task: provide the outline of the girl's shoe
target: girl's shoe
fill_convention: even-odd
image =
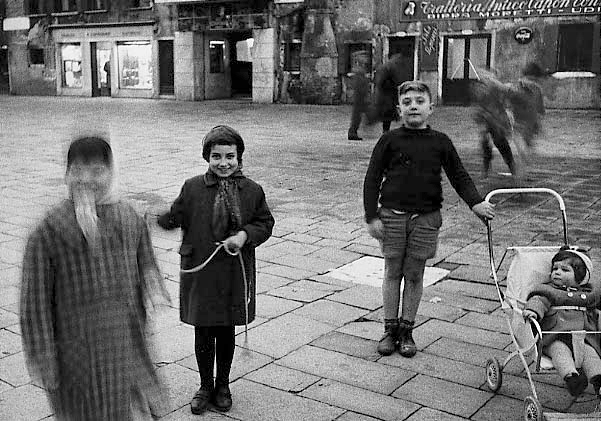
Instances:
[[[202,414],[207,408],[211,398],[212,391],[200,388],[195,394],[191,402],[191,412],[196,415]]]
[[[232,406],[232,398],[230,390],[228,385],[218,385],[215,390],[213,394],[212,402],[216,410],[223,412],[226,412],[230,410]]]
[[[377,346],[377,352],[382,355],[385,356],[391,355],[396,349],[397,343],[398,341],[399,327],[397,322],[395,318],[394,321],[385,322],[385,332],[383,336],[380,340]]]
[[[577,397],[581,395],[588,386],[588,381],[586,375],[577,373],[571,373],[566,376],[564,380],[565,380],[566,385],[569,392],[573,397]]]

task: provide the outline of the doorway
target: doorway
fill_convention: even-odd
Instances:
[[[414,63],[415,41],[415,37],[388,37],[389,47],[388,58],[390,59],[393,55],[400,54],[403,59],[402,61],[403,65],[401,71],[402,81],[413,80],[414,78]]]
[[[173,40],[161,40],[158,42],[159,52],[159,95],[174,95],[174,55]]]
[[[233,32],[229,38],[231,47],[230,52],[232,97],[252,97],[252,50],[254,43],[251,30],[241,32]]]
[[[491,49],[491,34],[481,34],[483,35],[463,36],[448,36],[444,38],[442,90],[442,99],[444,104],[457,105],[469,105],[470,101],[470,94],[472,81],[477,80],[476,68],[490,67]]]
[[[5,94],[9,93],[9,81],[8,58],[8,49],[6,45],[1,45],[0,48],[0,94]]]
[[[230,66],[230,60],[229,43],[227,39],[224,35],[208,33],[205,39],[205,51],[209,53],[204,55],[205,59],[205,99],[214,99],[227,98],[231,97]]]
[[[91,52],[92,84],[92,96],[111,96],[111,48],[112,46],[110,42],[90,42]]]

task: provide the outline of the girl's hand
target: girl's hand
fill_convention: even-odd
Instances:
[[[377,239],[382,239],[384,234],[384,228],[383,224],[381,220],[377,218],[376,218],[371,221],[371,222],[367,224],[367,229],[370,236]]]
[[[225,249],[231,253],[237,253],[243,246],[247,240],[248,236],[245,231],[239,231],[238,233],[227,238],[223,241]]]

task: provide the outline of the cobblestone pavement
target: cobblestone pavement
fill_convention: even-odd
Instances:
[[[258,249],[258,319],[249,327],[249,348],[243,348],[243,335],[239,335],[232,376],[233,409],[225,415],[209,411],[203,419],[356,421],[381,420],[521,420],[524,398],[532,393],[519,360],[514,358],[503,371],[503,385],[496,395],[486,388],[484,364],[492,355],[502,360],[514,349],[489,271],[485,228],[444,180],[445,197],[439,251],[428,264],[451,271],[445,279],[425,289],[414,334],[420,351],[412,360],[396,355],[380,357],[375,346],[382,333],[380,288],[328,277],[327,272],[365,256],[381,256],[376,242],[367,235],[362,220],[361,186],[369,157],[379,133],[379,126],[363,130],[364,142],[346,141],[349,106],[260,105],[238,100],[192,103],[167,101],[22,97],[0,96],[0,421],[53,419],[42,389],[31,383],[24,364],[17,313],[20,267],[24,242],[29,230],[50,206],[64,196],[64,157],[68,140],[79,132],[94,131],[110,134],[115,149],[122,192],[142,210],[166,206],[175,198],[184,180],[207,169],[201,158],[200,138],[214,125],[225,123],[239,129],[246,142],[245,173],[263,185],[277,222],[273,237]],[[601,269],[601,112],[550,110],[546,117],[546,134],[538,143],[538,155],[528,161],[528,173],[521,185],[553,188],[563,196],[567,208],[570,242],[589,247],[596,266]],[[178,321],[178,260],[179,233],[153,229],[153,240],[174,304],[156,315],[151,331],[158,371],[169,386],[171,401],[168,411],[158,414],[163,421],[199,419],[190,414],[189,401],[199,383],[193,351],[193,330]],[[513,195],[496,197],[498,218],[492,223],[497,256],[509,245],[562,244],[559,208],[549,195]],[[479,155],[476,131],[467,108],[442,107],[436,110],[431,125],[449,134],[482,193],[514,185],[511,179],[497,173],[506,171],[497,154],[493,174],[488,180],[479,180]],[[539,400],[548,412],[589,413],[596,403],[591,399],[572,401],[556,375],[536,375],[535,384]],[[498,273],[505,274],[506,261]]]

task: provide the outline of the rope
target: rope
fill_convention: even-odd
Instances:
[[[245,299],[245,331],[244,344],[245,348],[248,348],[248,308],[250,301],[248,282],[244,265],[244,261],[242,255],[239,250],[234,252],[230,251],[223,242],[217,242],[217,247],[207,259],[201,264],[189,269],[180,269],[180,273],[193,273],[198,272],[204,268],[214,257],[218,252],[222,249],[231,256],[238,256],[243,278]]]

